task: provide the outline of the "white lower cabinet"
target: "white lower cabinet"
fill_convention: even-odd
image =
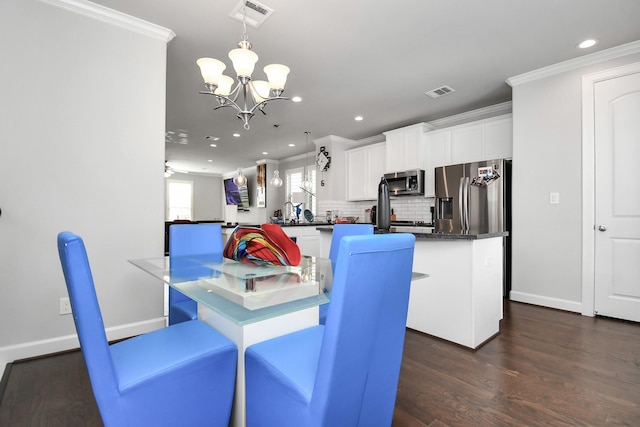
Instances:
[[[411,282],[411,288],[406,327],[474,349],[479,347],[498,333],[503,313],[503,237],[492,238],[463,240],[443,239],[416,239],[413,262],[413,271],[429,274],[429,277]]]
[[[320,233],[313,224],[308,226],[286,226],[282,228],[288,236],[296,238],[296,242],[300,249],[302,255],[318,257],[320,256]]]

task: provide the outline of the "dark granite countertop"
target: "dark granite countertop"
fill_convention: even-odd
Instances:
[[[510,234],[507,232],[495,232],[489,233],[483,232],[479,232],[471,230],[465,233],[449,233],[435,232],[433,227],[410,227],[403,226],[399,227],[390,227],[389,233],[411,233],[415,235],[416,239],[445,240],[474,240],[498,237],[504,237]],[[316,228],[322,232],[332,232],[332,226],[321,226]]]
[[[311,226],[317,226],[315,227],[323,226],[327,226],[331,227],[333,224],[322,222],[315,222],[311,223],[303,222],[305,223],[285,224],[279,224],[283,227],[288,227]],[[240,224],[221,224],[223,228],[234,228],[238,225],[252,227],[260,227],[261,224],[238,223]]]

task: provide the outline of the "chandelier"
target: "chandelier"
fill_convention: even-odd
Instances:
[[[247,40],[246,23],[246,13],[243,19],[243,29],[242,40],[238,42],[238,48],[231,50],[228,55],[231,60],[237,76],[237,84],[233,89],[234,79],[221,73],[227,68],[223,62],[212,58],[201,58],[196,61],[200,69],[207,90],[199,93],[216,97],[219,105],[214,110],[224,107],[233,107],[238,111],[237,117],[243,121],[245,130],[249,130],[249,120],[254,116],[255,112],[259,111],[266,115],[264,108],[268,101],[287,98],[282,96],[288,74],[290,70],[287,66],[279,64],[272,64],[265,66],[263,70],[267,76],[268,81],[250,79],[259,56],[251,50],[252,44]]]

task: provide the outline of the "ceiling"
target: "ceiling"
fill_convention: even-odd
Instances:
[[[640,39],[640,0],[455,0],[346,1],[340,0],[265,0],[259,2],[273,9],[272,15],[258,28],[247,27],[248,38],[259,58],[253,78],[264,79],[262,68],[269,63],[282,63],[291,68],[284,96],[302,96],[303,102],[274,101],[267,104],[264,116],[258,113],[250,122],[251,129],[246,132],[230,107],[213,111],[214,97],[198,94],[205,87],[195,60],[206,55],[227,63],[227,75],[235,76],[227,54],[242,37],[242,24],[229,16],[240,0],[192,0],[170,1],[146,0],[94,0],[94,2],[170,29],[177,35],[168,45],[167,81],[166,158],[174,169],[207,174],[220,174],[255,165],[258,159],[282,159],[310,151],[304,131],[310,131],[310,140],[332,135],[357,140],[374,137],[385,131],[424,121],[429,121],[511,100],[511,89],[505,82],[506,78]],[[435,100],[424,93],[444,85],[452,87],[456,91]],[[577,49],[576,45],[585,38],[596,38],[600,43],[589,49]],[[220,138],[213,149],[207,135]],[[363,115],[364,121],[354,121],[356,115]]]

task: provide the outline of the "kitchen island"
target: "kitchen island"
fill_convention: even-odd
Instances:
[[[503,237],[507,236],[508,232],[484,233],[437,233],[428,227],[391,227],[390,232],[413,233],[416,237],[413,266],[413,271],[421,271],[429,274],[429,278],[412,282],[407,321],[407,327],[474,349],[478,347],[499,333],[499,324],[503,314]],[[317,227],[321,234],[321,253],[325,250],[326,240],[330,242],[332,227]]]

